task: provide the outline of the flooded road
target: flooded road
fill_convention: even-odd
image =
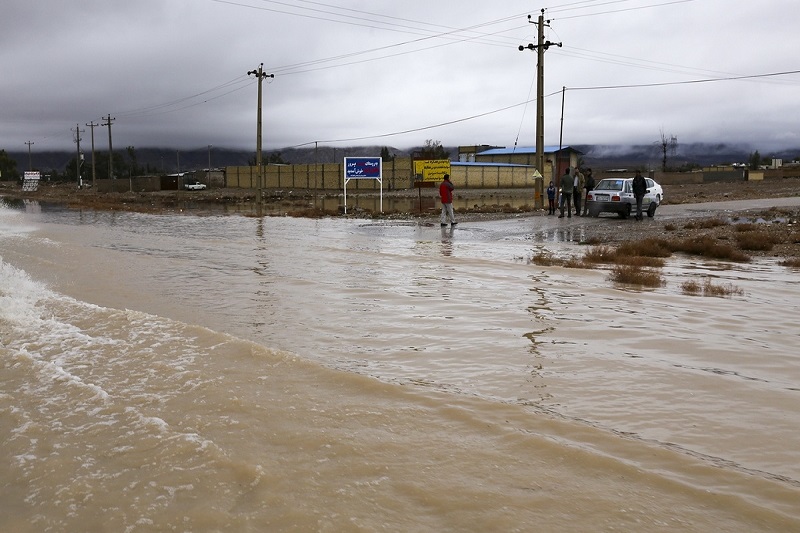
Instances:
[[[562,256],[576,253],[573,237],[590,223],[619,224],[619,219],[534,217],[460,224],[456,229],[399,221],[168,215],[36,209],[0,208],[0,355],[3,385],[0,406],[3,458],[0,527],[13,531],[302,530],[528,531],[532,530],[763,531],[800,529],[800,453],[794,444],[800,417],[800,360],[798,354],[799,273],[764,259],[744,266],[674,257],[662,271],[667,283],[658,289],[638,290],[610,283],[607,271],[535,266],[528,259],[543,250]],[[725,299],[687,296],[679,288],[684,280],[705,278],[739,287],[743,293]],[[670,210],[695,207],[662,206],[656,216],[670,217]]]

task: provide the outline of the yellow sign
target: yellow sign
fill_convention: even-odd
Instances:
[[[420,160],[414,162],[414,173],[418,176],[422,176],[422,181],[429,182],[436,182],[443,181],[443,176],[446,174],[450,174],[450,160]]]

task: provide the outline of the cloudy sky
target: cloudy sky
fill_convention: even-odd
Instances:
[[[743,143],[758,149],[800,147],[800,33],[796,28],[800,7],[797,0],[734,1],[727,0],[566,0],[543,4],[526,1],[250,0],[3,0],[0,39],[0,149],[25,151],[30,140],[33,150],[74,149],[73,130],[80,126],[83,146],[91,144],[89,123],[102,124],[111,116],[113,146],[185,148],[219,147],[255,149],[258,83],[246,73],[264,63],[264,71],[275,75],[263,83],[263,148],[269,150],[316,143],[329,146],[384,145],[407,149],[433,138],[447,146],[474,144],[533,146],[535,142],[536,52],[517,50],[520,44],[536,43],[536,17],[545,8],[547,40],[564,43],[545,52],[545,144],[558,146],[563,124],[563,144],[652,144],[664,133],[677,136],[679,142]],[[97,148],[108,148],[108,128],[100,126],[94,129]]]

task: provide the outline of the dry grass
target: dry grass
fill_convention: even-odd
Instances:
[[[752,223],[741,223],[733,225],[737,232],[744,232],[755,231],[759,229],[759,225]]]
[[[604,263],[614,263],[616,260],[618,250],[610,246],[603,245],[594,247],[584,253],[584,261],[591,264]]]
[[[679,241],[670,241],[671,249],[675,252],[681,252],[689,254],[713,259],[726,260],[737,262],[746,262],[750,261],[750,257],[746,254],[730,245],[717,242],[717,240],[710,236],[703,236],[693,239],[686,239]]]
[[[581,244],[588,245],[592,245],[594,246],[603,244],[607,242],[607,239],[603,237],[597,236],[593,236],[581,242]]]
[[[794,257],[792,258],[787,258],[783,261],[780,263],[783,267],[784,266],[795,268],[800,268],[800,258]]]
[[[530,258],[529,262],[541,266],[554,266],[563,264],[563,260],[555,257],[551,255],[543,253],[537,253]]]
[[[758,231],[742,231],[736,234],[736,240],[738,245],[742,250],[755,251],[768,251],[772,249],[774,245],[774,242],[769,234]]]
[[[730,283],[726,284],[718,285],[713,284],[708,278],[702,284],[695,280],[691,280],[684,282],[681,286],[683,293],[687,294],[717,297],[738,296],[744,295],[744,291]]]
[[[649,238],[638,241],[630,241],[622,243],[618,249],[618,253],[624,255],[657,258],[667,258],[671,256],[672,252],[670,242],[663,239],[653,238]]]
[[[716,227],[721,226],[729,225],[729,222],[718,218],[711,218],[709,219],[704,219],[695,221],[691,221],[685,224],[684,227],[686,229],[708,229]]]
[[[612,270],[610,278],[614,282],[618,283],[641,286],[652,287],[658,287],[663,286],[664,282],[659,272],[632,265],[617,265]]]
[[[530,258],[529,262],[541,266],[559,266],[567,268],[583,268],[587,269],[593,266],[581,258],[558,258],[548,254],[542,253],[538,253]]]

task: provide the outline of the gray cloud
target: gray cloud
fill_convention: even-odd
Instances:
[[[18,150],[29,140],[37,150],[73,148],[71,129],[111,113],[115,146],[195,148],[207,145],[236,148],[255,147],[256,82],[245,74],[262,63],[277,77],[264,85],[264,148],[279,148],[317,141],[411,147],[433,138],[447,145],[486,143],[506,146],[535,144],[535,102],[516,106],[535,96],[536,53],[516,50],[517,45],[535,41],[536,27],[526,21],[530,3],[512,0],[499,7],[471,0],[445,5],[420,1],[368,4],[347,0],[336,5],[296,0],[283,1],[148,0],[136,2],[81,1],[77,2],[10,0],[3,4],[4,32],[0,34],[1,65],[0,148]],[[679,2],[631,0],[617,3],[597,2],[548,9],[548,39],[565,43],[546,52],[546,144],[557,144],[561,130],[561,88],[565,87],[563,134],[565,144],[647,144],[658,138],[660,128],[686,142],[733,142],[765,147],[800,147],[799,74],[704,83],[694,81],[800,70],[795,51],[800,40],[789,22],[798,10],[795,0],[772,0],[750,5],[717,0]],[[622,88],[599,87],[675,83],[681,84]]]

